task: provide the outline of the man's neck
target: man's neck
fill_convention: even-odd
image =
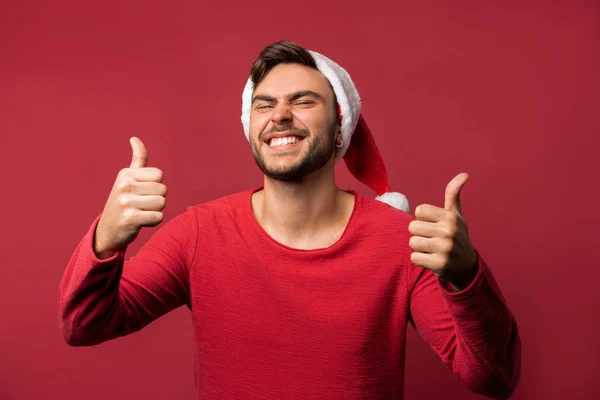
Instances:
[[[354,207],[354,200],[352,195],[339,189],[336,185],[332,173],[325,177],[312,178],[308,177],[301,182],[285,182],[275,180],[265,177],[264,190],[254,194],[252,202],[254,213],[260,225],[276,240],[290,247],[309,249],[327,247],[337,240],[343,232]]]

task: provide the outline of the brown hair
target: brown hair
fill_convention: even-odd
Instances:
[[[267,46],[262,50],[257,59],[252,66],[250,76],[255,87],[262,81],[269,71],[279,64],[286,63],[293,63],[303,65],[317,69],[315,61],[310,53],[303,47],[292,41],[286,40],[282,40]]]
[[[314,59],[307,49],[292,41],[286,40],[282,40],[267,46],[263,49],[252,66],[250,76],[255,87],[262,81],[269,71],[279,64],[286,63],[292,63],[304,65],[318,70]],[[340,123],[338,112],[337,98],[334,89],[328,80],[329,85],[333,92],[333,104],[336,121]]]

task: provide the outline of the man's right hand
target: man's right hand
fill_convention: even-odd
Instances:
[[[163,177],[163,172],[157,168],[147,167],[148,155],[145,147],[141,140],[133,136],[130,140],[133,153],[132,161],[130,167],[122,169],[118,174],[96,229],[94,237],[93,248],[98,258],[102,259],[109,258],[117,252],[125,248],[136,239],[142,227],[147,226],[152,227],[161,223],[163,219],[162,211],[166,204],[167,187],[162,183]]]

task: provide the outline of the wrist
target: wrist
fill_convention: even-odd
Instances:
[[[467,288],[474,280],[477,275],[478,271],[478,259],[476,256],[475,260],[468,269],[459,275],[454,276],[452,280],[449,282],[454,292],[458,292],[463,290]]]
[[[97,231],[95,231],[92,243],[92,248],[94,253],[98,259],[102,260],[107,259],[113,256],[117,251],[103,244],[101,240],[98,238]]]
[[[459,277],[452,282],[450,282],[451,285],[454,292],[458,292],[463,290],[467,288],[473,281],[475,278],[477,274],[477,267],[474,267],[469,273]]]

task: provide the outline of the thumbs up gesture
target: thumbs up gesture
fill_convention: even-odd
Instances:
[[[157,168],[147,167],[148,159],[148,153],[142,141],[136,137],[131,137],[130,142],[133,154],[130,166],[121,170],[118,174],[95,231],[93,246],[95,254],[101,259],[108,258],[134,241],[143,226],[157,226],[163,219],[163,210],[166,204],[167,187],[162,183],[163,177],[163,172]]]
[[[477,255],[473,248],[468,235],[468,228],[462,214],[460,199],[460,193],[469,176],[465,173],[461,173],[451,180],[446,188],[444,209],[428,204],[419,205],[415,210],[415,219],[409,225],[408,229],[412,236],[409,241],[409,245],[412,249],[411,260],[414,264],[432,270],[439,278],[452,284],[453,288],[458,291],[467,287],[477,272]]]

